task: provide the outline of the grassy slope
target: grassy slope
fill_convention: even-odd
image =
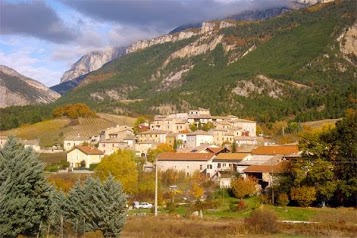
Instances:
[[[76,135],[79,133],[82,135],[92,135],[96,132],[118,124],[121,125],[125,124],[126,125],[132,126],[136,119],[129,117],[119,116],[108,114],[98,114],[102,118],[84,119],[80,119],[79,122],[75,121],[65,118],[49,120],[44,121],[30,125],[25,125],[18,128],[6,131],[1,132],[1,135],[11,135],[16,136],[23,139],[33,139],[38,138],[40,141],[40,146],[47,147],[51,146],[55,144],[62,144],[65,135]]]

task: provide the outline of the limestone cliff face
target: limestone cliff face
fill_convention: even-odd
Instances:
[[[49,103],[54,101],[60,97],[60,95],[39,82],[24,76],[20,74],[16,71],[6,66],[0,65],[0,108],[11,106],[18,106],[23,105],[45,103]]]
[[[168,42],[173,42],[185,39],[187,39],[195,35],[196,35],[196,33],[192,31],[184,31],[186,32],[182,32],[172,35],[168,34],[149,40],[142,40],[135,42],[130,46],[126,49],[126,53],[132,53],[137,51],[154,45],[161,44]]]
[[[347,57],[351,55],[353,56],[357,56],[357,22],[356,22],[344,32],[341,35],[338,39],[338,40],[340,43],[340,48],[341,52],[347,56]]]
[[[203,36],[211,33],[217,30],[228,27],[233,27],[235,24],[231,22],[227,21],[222,21],[220,22],[203,22],[201,27],[198,31],[194,29],[189,29],[178,33],[172,34],[168,34],[149,40],[144,40],[138,41],[129,46],[126,50],[127,54],[136,52],[136,51],[144,49],[150,47],[154,45],[161,44],[168,42],[174,42],[190,38],[194,36]]]
[[[71,66],[70,70],[66,71],[61,78],[61,83],[64,82],[77,78],[80,76],[88,73],[98,69],[108,62],[118,58],[125,54],[125,50],[124,46],[119,48],[111,48],[107,50],[99,51],[92,52],[83,56],[75,63]]]

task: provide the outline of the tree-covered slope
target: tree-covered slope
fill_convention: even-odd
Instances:
[[[193,36],[177,40],[158,39],[149,47],[143,47],[105,65],[100,69],[87,75],[77,88],[61,97],[55,104],[84,102],[98,111],[131,115],[164,113],[184,111],[190,108],[206,107],[215,115],[232,114],[265,122],[286,119],[301,121],[341,117],[345,109],[356,106],[356,50],[351,52],[341,49],[352,39],[346,39],[352,26],[356,29],[356,5],[354,1],[336,1],[331,3],[315,5],[307,8],[289,12],[274,18],[255,22],[229,21],[204,23],[201,29],[188,30],[175,34],[188,34]]]

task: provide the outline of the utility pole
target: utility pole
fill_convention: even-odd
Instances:
[[[158,197],[158,167],[157,169],[158,165],[157,163],[158,161],[158,156],[160,155],[158,155],[155,160],[155,195],[154,212],[154,216],[157,216],[158,212],[157,213]]]
[[[273,160],[274,156],[271,160],[271,187],[272,195],[271,193],[272,197],[272,205],[274,205],[274,194],[273,181],[274,183],[273,179],[274,173],[273,164]],[[274,151],[274,155],[275,157],[275,153]]]

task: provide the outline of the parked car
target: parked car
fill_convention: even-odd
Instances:
[[[149,209],[153,207],[153,205],[147,202],[141,202],[135,201],[133,204],[133,208],[136,209],[144,208],[145,209]]]

